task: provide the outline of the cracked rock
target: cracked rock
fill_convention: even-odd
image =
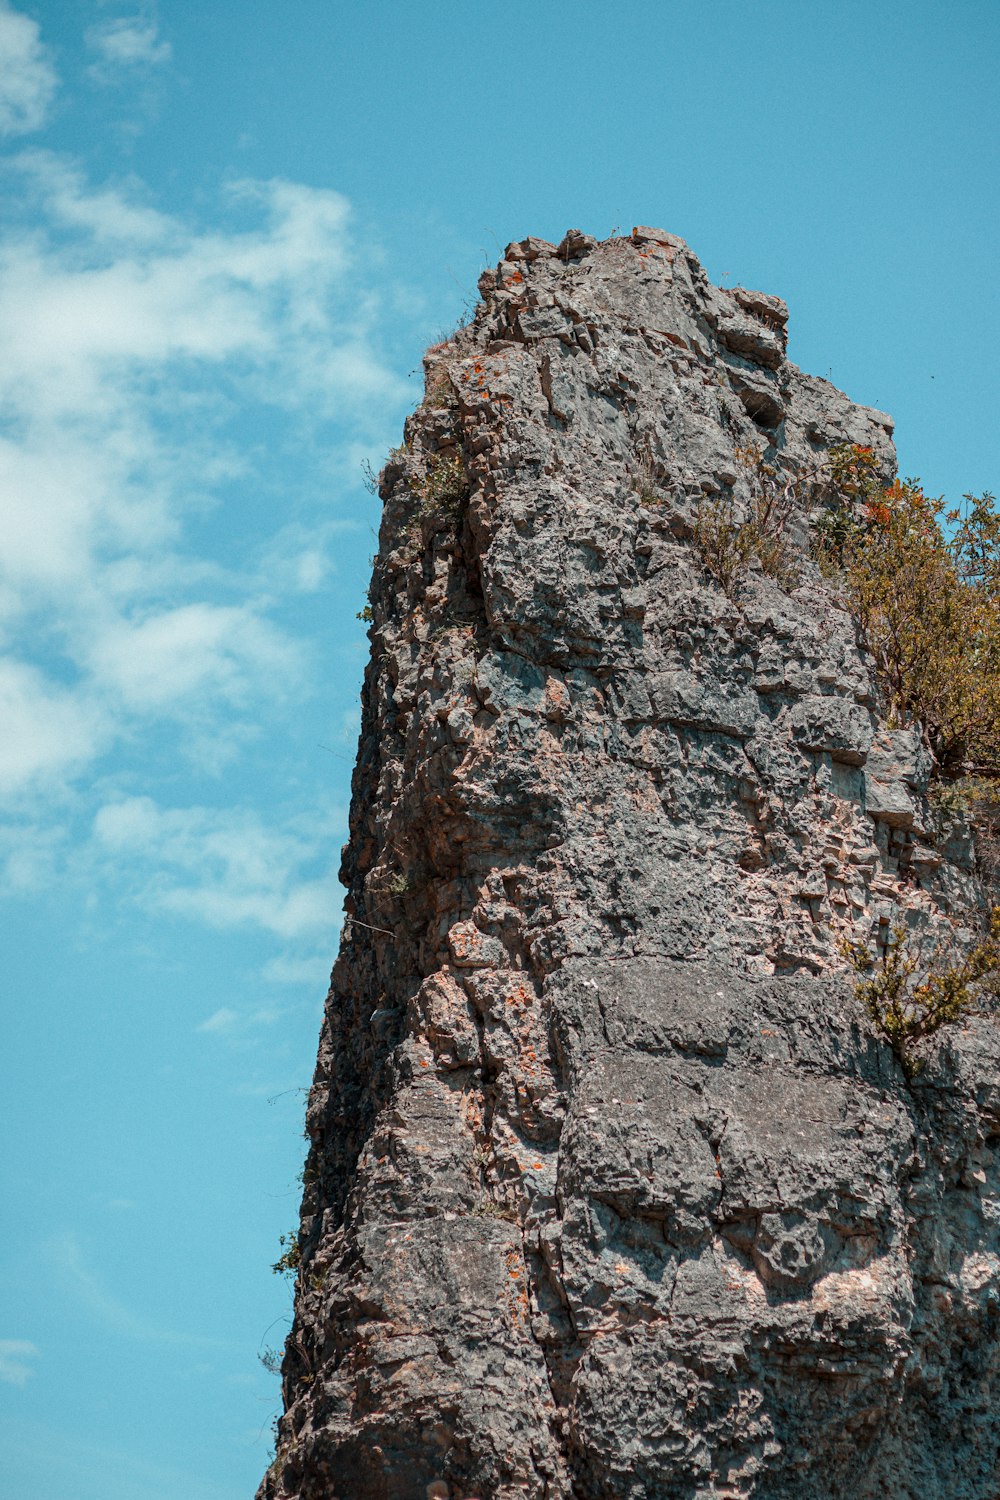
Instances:
[[[830,443],[870,445],[885,477],[893,475],[892,422],[786,361],[786,305],[770,293],[714,288],[683,239],[644,226],[603,243],[572,229],[558,245],[527,237],[483,277],[475,320],[427,353],[427,395],[380,480],[385,510],[370,596],[372,640],[343,874],[347,917],[330,985],[310,1099],[295,1315],[283,1362],[284,1410],[262,1500],[997,1500],[1000,1442],[1000,1029],[986,1012],[921,1044],[922,1072],[908,1082],[855,996],[840,943],[877,941],[900,923],[931,947],[975,928],[986,903],[967,826],[956,816],[936,839],[919,736],[885,724],[873,669],[842,599],[808,557],[811,492],[801,488],[788,534],[800,553],[795,587],[749,570],[727,596],[708,572],[693,535],[705,495],[748,497],[744,451],[755,443],[782,473],[807,475]],[[430,500],[426,477],[445,452],[457,480]]]

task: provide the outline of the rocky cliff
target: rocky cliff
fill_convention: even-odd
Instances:
[[[527,238],[483,277],[475,321],[426,355],[426,395],[380,477],[384,516],[370,599],[372,648],[343,877],[350,893],[312,1087],[294,1327],[287,1341],[278,1454],[260,1492],[269,1500],[666,1500],[998,1497],[1000,1271],[1000,1032],[986,1015],[937,1033],[911,1083],[856,1001],[837,938],[883,939],[893,924],[960,942],[984,905],[968,828],[933,813],[918,736],[885,727],[873,674],[843,601],[808,558],[809,476],[830,444],[865,444],[893,472],[892,422],[787,362],[785,305],[771,294],[714,288],[683,240],[645,227],[602,243],[572,230],[559,246]],[[747,503],[752,443],[794,482],[796,575],[780,582],[755,566],[727,594],[708,573],[693,534],[706,503]]]

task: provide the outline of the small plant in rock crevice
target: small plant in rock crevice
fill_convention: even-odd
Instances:
[[[292,1276],[296,1275],[301,1263],[301,1256],[298,1233],[293,1230],[286,1234],[282,1234],[279,1238],[279,1245],[283,1248],[283,1252],[276,1262],[272,1265],[273,1274]]]
[[[433,373],[433,377],[429,379],[424,400],[424,404],[429,408],[437,410],[455,410],[458,405],[458,398],[447,371]]]
[[[731,594],[737,581],[749,567],[754,555],[750,533],[744,523],[738,520],[736,506],[732,496],[702,501],[696,509],[693,532],[695,541],[705,566],[727,594]]]
[[[364,459],[361,465],[364,486],[370,495],[377,497],[379,493],[379,478],[372,466],[370,460]]]
[[[512,1223],[518,1222],[518,1216],[515,1208],[510,1205],[499,1203],[483,1195],[470,1212],[473,1217],[485,1218]]]
[[[840,946],[856,976],[855,995],[865,1006],[877,1031],[890,1046],[908,1080],[915,1078],[923,1064],[913,1051],[914,1045],[970,1011],[983,987],[1000,975],[1000,906],[992,911],[988,935],[977,943],[958,962],[950,961],[944,945],[937,945],[926,963],[922,958],[920,948],[902,924],[895,925],[879,955],[865,945],[845,939]]]
[[[1000,789],[996,782],[980,783],[981,790],[971,798],[969,814],[973,832],[977,874],[990,892],[997,892],[1000,887]]]
[[[461,455],[435,457],[430,461],[420,491],[422,513],[456,514],[460,506],[468,497],[470,489],[469,481]]]
[[[954,830],[955,821],[966,824],[971,832],[975,850],[977,875],[990,890],[1000,889],[1000,784],[994,779],[972,775],[949,781],[937,781],[930,787],[928,796],[931,813],[931,826],[936,844],[945,842]]]
[[[695,515],[694,538],[706,567],[727,593],[731,593],[738,579],[757,561],[762,571],[789,590],[797,584],[800,573],[786,535],[788,523],[802,499],[805,487],[813,476],[784,475],[777,466],[767,461],[758,445],[752,444],[736,449],[736,457],[747,478],[750,491],[749,499],[741,514],[733,494],[701,502]]]
[[[630,476],[631,486],[642,504],[649,506],[663,504],[667,497],[663,485],[663,473],[653,457],[648,453],[641,453],[637,459]]]

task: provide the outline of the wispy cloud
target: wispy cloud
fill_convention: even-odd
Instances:
[[[77,773],[145,726],[170,721],[198,728],[182,744],[196,760],[213,742],[213,721],[295,687],[302,650],[275,618],[274,585],[314,590],[328,571],[332,523],[320,516],[312,538],[304,527],[277,529],[274,543],[258,543],[256,561],[239,525],[229,546],[208,554],[191,544],[191,528],[275,479],[281,439],[306,449],[317,424],[352,415],[362,425],[373,394],[398,405],[404,388],[375,353],[372,306],[349,275],[353,255],[348,204],[339,194],[286,181],[240,182],[226,190],[227,229],[203,229],[157,210],[134,181],[93,187],[72,162],[34,149],[0,165],[13,210],[0,239],[0,421],[0,495],[6,519],[0,537],[0,643],[8,647],[0,684],[6,733],[0,755],[0,795],[49,786]],[[279,444],[248,444],[255,412],[263,424],[280,411]],[[280,553],[281,572],[257,565]]]
[[[8,1340],[0,1339],[0,1381],[19,1386],[23,1386],[34,1372],[31,1361],[39,1356],[39,1351],[36,1345],[26,1340]]]
[[[99,1276],[86,1264],[83,1250],[76,1234],[70,1230],[48,1240],[44,1248],[45,1257],[56,1282],[86,1313],[100,1324],[104,1330],[139,1342],[194,1347],[217,1347],[220,1341],[166,1327],[132,1310],[109,1290]]]
[[[229,1007],[221,1007],[195,1028],[198,1033],[219,1035],[226,1038],[243,1037],[263,1027],[272,1026],[282,1019],[284,1012],[279,1007],[262,1007],[247,1013],[242,1013]]]
[[[270,983],[286,986],[309,986],[319,995],[327,987],[330,975],[330,956],[328,951],[309,956],[280,955],[266,962],[261,971],[261,978]]]
[[[94,675],[127,709],[157,713],[199,695],[210,694],[214,703],[238,703],[251,685],[255,688],[272,676],[287,687],[293,682],[299,665],[297,649],[272,623],[258,615],[252,605],[233,607],[197,601],[171,609],[155,609],[130,619],[112,618],[96,625],[85,660]]]
[[[4,0],[0,0],[0,135],[21,135],[37,130],[44,122],[56,92],[58,80],[47,51],[41,42],[38,24],[31,18],[15,10]]]
[[[311,820],[308,832],[292,823],[279,830],[265,827],[257,814],[235,809],[163,808],[147,796],[120,799],[99,808],[93,824],[94,845],[116,863],[128,858],[137,872],[137,898],[147,909],[189,917],[219,929],[253,925],[284,939],[299,939],[332,931],[340,907],[339,888],[329,860],[343,826],[337,813]]]
[[[109,19],[88,29],[86,33],[87,44],[98,57],[90,71],[98,81],[107,82],[119,70],[149,69],[163,65],[170,61],[173,52],[169,43],[159,37],[157,21],[147,12]]]
[[[392,288],[378,288],[377,255],[358,238],[348,201],[336,191],[282,179],[229,181],[202,214],[167,212],[135,174],[97,182],[75,158],[23,144],[0,160],[0,669],[0,894],[29,895],[65,877],[76,881],[95,907],[112,891],[115,903],[220,930],[256,928],[277,950],[262,974],[268,984],[325,986],[328,957],[313,957],[338,923],[341,900],[334,864],[346,813],[308,794],[309,816],[294,812],[294,802],[241,780],[229,807],[214,805],[224,771],[234,785],[250,749],[268,764],[268,738],[319,692],[308,597],[338,584],[337,550],[359,519],[331,505],[331,490],[357,483],[364,444],[380,445],[412,394],[380,351],[400,315]],[[35,23],[0,0],[0,131],[42,124],[58,83]],[[139,83],[170,58],[152,6],[134,5],[91,29],[86,38],[96,65]],[[262,1006],[238,1015],[217,1011],[201,1028],[235,1046],[251,1045],[273,1013]],[[260,797],[258,814],[239,805]]]
[[[231,1030],[240,1020],[240,1013],[230,1007],[224,1007],[219,1009],[196,1027],[197,1032],[208,1033],[224,1033]]]
[[[0,791],[15,791],[37,777],[52,780],[91,760],[107,741],[111,729],[102,708],[87,691],[68,691],[36,668],[23,661],[0,659],[0,717],[6,728],[0,739]]]

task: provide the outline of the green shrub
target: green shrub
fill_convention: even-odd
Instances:
[[[905,480],[883,489],[879,498],[865,501],[863,514],[844,546],[846,592],[872,657],[891,723],[919,725],[938,776],[997,774],[1000,765],[1000,527],[992,496],[966,497],[965,509],[944,515],[950,534],[940,525],[944,502],[926,497],[915,480]]]
[[[462,458],[456,454],[450,457],[437,457],[430,462],[420,491],[422,513],[434,512],[454,514],[468,497],[470,486]]]
[[[279,1258],[272,1266],[272,1270],[275,1274],[295,1276],[301,1263],[301,1257],[298,1233],[294,1230],[280,1236],[279,1243],[283,1247],[283,1252]]]
[[[840,443],[828,450],[828,478],[822,498],[823,509],[811,521],[811,550],[823,576],[843,581],[847,548],[858,530],[860,503],[876,497],[880,488],[879,471],[875,450],[848,443]]]
[[[822,511],[812,524],[812,550],[823,574],[840,582],[872,658],[891,724],[919,725],[937,777],[1000,776],[1000,521],[992,494],[964,496],[962,506],[946,511],[943,500],[927,497],[916,479],[882,483],[872,449],[842,444],[829,451],[830,476]]]
[[[880,955],[876,956],[867,946],[845,940],[840,948],[856,974],[855,994],[864,1004],[878,1032],[888,1042],[908,1079],[914,1078],[923,1064],[913,1055],[914,1044],[960,1018],[974,1003],[976,986],[1000,973],[1000,907],[992,911],[988,936],[973,946],[960,962],[946,962],[947,955],[942,945],[936,946],[927,965],[922,962],[920,952],[903,925],[894,926]]]
[[[882,488],[874,451],[871,447],[843,444],[833,446],[828,450],[826,482],[822,488],[820,497],[822,510],[811,522],[811,550],[823,576],[842,580],[847,547],[856,533],[859,522],[859,508],[863,503],[877,499]]]

